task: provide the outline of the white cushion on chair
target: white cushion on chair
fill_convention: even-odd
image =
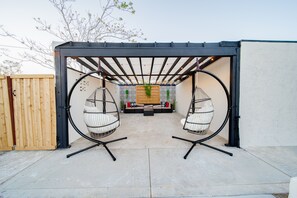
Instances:
[[[120,125],[120,123],[116,117],[110,114],[97,113],[95,113],[100,111],[96,108],[98,107],[93,107],[85,106],[84,109],[84,121],[88,128],[89,132],[96,133],[104,133],[112,130],[116,128]],[[105,126],[103,125],[107,125],[109,126],[101,127],[99,126]],[[109,124],[112,123],[114,124]]]
[[[199,112],[209,112],[207,113],[198,113],[190,114],[187,120],[187,122],[200,123],[211,123],[213,116],[213,107],[211,106],[207,106],[205,107],[201,107],[203,108],[199,109]],[[210,124],[196,124],[186,123],[185,128],[186,129],[192,131],[203,131],[208,129]],[[181,124],[184,125],[186,120],[185,118],[183,119],[181,119]]]

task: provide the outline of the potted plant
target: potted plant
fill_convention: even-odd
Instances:
[[[171,90],[167,89],[166,94],[167,101],[171,100],[170,99],[170,91]]]
[[[151,97],[151,92],[152,86],[150,84],[146,84],[144,85],[145,91],[146,96]]]
[[[127,100],[129,95],[129,90],[127,89],[125,90],[126,98]]]

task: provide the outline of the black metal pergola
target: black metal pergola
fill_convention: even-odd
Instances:
[[[229,122],[229,139],[228,146],[234,146],[239,147],[239,128],[238,124],[239,118],[239,76],[240,42],[228,42],[225,41],[217,43],[155,43],[112,43],[68,42],[58,46],[55,49],[56,90],[57,118],[57,136],[58,148],[66,148],[69,146],[68,139],[68,126],[67,107],[66,103],[67,99],[67,58],[71,58],[75,60],[84,67],[87,71],[94,71],[98,69],[99,63],[102,70],[106,75],[106,79],[119,85],[131,85],[148,83],[152,84],[167,85],[177,85],[193,75],[197,65],[196,61],[198,60],[200,69],[203,69],[222,57],[230,57],[230,82],[231,110]],[[192,78],[193,88],[195,84],[195,78]]]

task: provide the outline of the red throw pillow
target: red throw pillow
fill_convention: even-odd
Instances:
[[[129,102],[127,102],[127,107],[131,107],[131,103]]]
[[[169,107],[169,102],[166,102],[165,105],[165,107]]]

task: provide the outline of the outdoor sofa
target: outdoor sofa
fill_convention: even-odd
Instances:
[[[145,108],[153,108],[154,113],[172,113],[173,111],[172,105],[168,102],[167,101],[164,105],[158,104],[138,104],[132,105],[128,103],[127,102],[124,106],[124,113],[143,113]]]

